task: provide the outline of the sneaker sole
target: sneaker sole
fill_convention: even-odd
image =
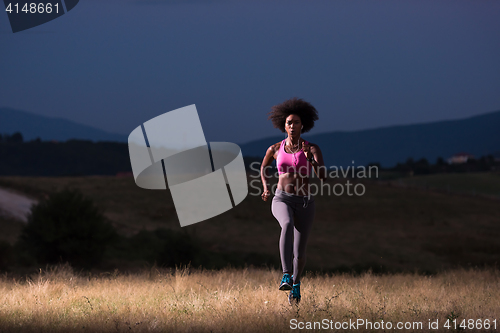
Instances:
[[[279,288],[279,290],[285,291],[292,290],[292,286],[288,284],[282,284]]]

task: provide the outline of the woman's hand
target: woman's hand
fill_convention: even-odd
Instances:
[[[302,142],[302,149],[307,159],[310,159],[314,157],[311,151],[311,146],[309,144],[305,144],[305,142]]]
[[[261,196],[263,200],[263,201],[267,201],[268,197],[269,198],[271,194],[269,190],[265,190]]]

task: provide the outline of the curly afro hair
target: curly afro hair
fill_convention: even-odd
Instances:
[[[294,114],[300,117],[303,126],[302,133],[307,132],[314,127],[314,122],[319,119],[317,110],[309,103],[297,97],[294,97],[288,100],[287,100],[280,104],[273,106],[268,114],[270,116],[267,118],[271,120],[274,127],[279,129],[283,132],[285,132],[285,120],[289,115]]]

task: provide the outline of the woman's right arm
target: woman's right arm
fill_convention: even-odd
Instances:
[[[273,145],[268,148],[261,164],[261,168],[260,170],[263,187],[262,199],[265,201],[269,198],[271,194],[268,188],[268,180],[269,176],[267,174],[268,167],[269,167],[274,159],[275,149],[275,145]]]

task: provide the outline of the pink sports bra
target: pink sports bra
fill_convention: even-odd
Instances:
[[[310,173],[311,166],[302,150],[294,154],[290,153],[286,153],[284,149],[286,139],[281,142],[279,151],[276,160],[278,171],[280,175],[284,173],[291,172],[297,173],[297,171],[308,176]],[[308,144],[308,141],[303,141],[307,144]]]

